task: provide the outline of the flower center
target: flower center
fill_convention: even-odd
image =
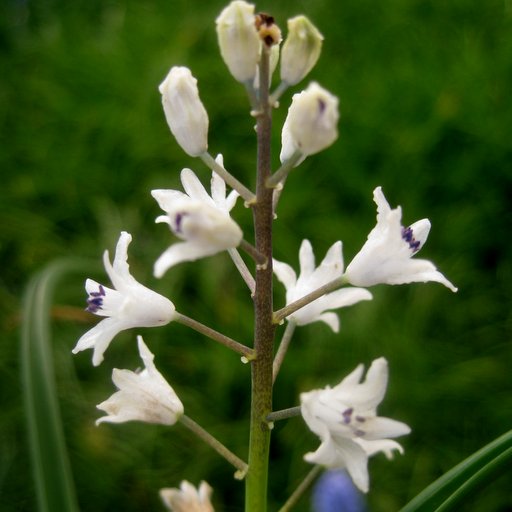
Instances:
[[[420,248],[421,242],[415,239],[413,231],[411,227],[402,227],[402,239],[409,244],[410,249],[414,252],[413,253],[417,252]]]
[[[342,411],[343,423],[351,429],[355,437],[360,437],[364,436],[366,432],[360,428],[362,423],[366,421],[365,417],[358,415],[353,416],[354,410],[352,407]]]
[[[98,292],[91,292],[88,297],[87,302],[88,306],[87,306],[86,310],[92,313],[96,313],[98,310],[102,309],[103,303],[103,298],[106,294],[104,288],[100,283]]]

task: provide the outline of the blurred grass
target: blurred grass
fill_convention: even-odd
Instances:
[[[370,463],[372,489],[368,499],[373,512],[397,510],[429,483],[476,450],[510,428],[512,415],[510,291],[512,287],[511,221],[512,159],[510,90],[512,86],[512,5],[510,1],[420,0],[294,2],[283,0],[257,6],[273,13],[284,29],[286,18],[304,12],[325,35],[324,53],[310,76],[341,97],[340,140],[328,150],[309,159],[289,178],[276,225],[276,257],[296,265],[300,240],[310,238],[319,259],[335,239],[342,239],[347,262],[357,252],[374,223],[373,188],[380,183],[392,205],[402,204],[405,224],[429,216],[434,227],[421,257],[430,258],[461,290],[455,295],[435,284],[375,288],[375,300],[341,312],[342,330],[337,337],[320,324],[300,329],[278,382],[275,408],[293,406],[300,391],[337,380],[360,362],[384,355],[390,362],[392,380],[381,413],[408,422],[414,431],[404,442],[406,453],[391,463],[378,457]],[[21,291],[31,274],[56,257],[79,256],[98,260],[105,247],[112,251],[121,228],[134,234],[129,261],[136,277],[169,296],[181,311],[244,341],[250,339],[251,304],[229,261],[223,256],[180,266],[158,283],[151,276],[151,265],[170,239],[153,221],[159,212],[148,192],[153,188],[178,187],[180,168],[190,166],[206,179],[205,166],[188,158],[171,138],[162,113],[157,86],[172,64],[188,65],[199,80],[200,93],[210,115],[210,150],[224,153],[226,165],[243,180],[252,183],[254,139],[243,90],[230,78],[218,54],[213,22],[225,2],[173,1],[119,1],[5,0],[0,6],[0,264],[0,305],[3,339],[0,355],[2,414],[0,418],[0,509],[7,511],[35,510],[35,492],[28,465],[18,363]],[[94,427],[95,405],[112,393],[111,367],[138,367],[134,332],[119,337],[100,368],[92,369],[89,353],[70,358],[70,349],[89,324],[75,319],[73,310],[53,310],[58,391],[81,510],[158,510],[157,488],[177,485],[181,479],[210,481],[219,510],[240,510],[242,485],[230,481],[232,469],[185,431],[135,424]],[[143,332],[162,372],[176,389],[191,415],[243,456],[246,436],[248,373],[236,357],[177,324],[158,330]],[[270,492],[275,503],[281,501],[308,470],[301,456],[318,443],[298,419],[275,427]],[[501,512],[510,509],[510,471],[460,510]],[[57,289],[57,303],[83,307],[83,280],[90,274],[69,279]],[[282,98],[283,107],[275,116],[275,159],[279,151],[279,130],[293,90]],[[250,226],[249,213],[238,206],[235,214],[245,228]],[[309,510],[305,500],[297,510]],[[90,276],[105,280],[91,269]]]

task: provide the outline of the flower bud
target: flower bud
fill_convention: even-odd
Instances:
[[[260,39],[255,24],[254,5],[248,3],[240,0],[235,0],[230,3],[221,13],[216,20],[218,38],[221,54],[231,73],[237,81],[244,83],[248,81],[252,81],[255,77],[260,53]]]
[[[281,80],[289,85],[295,85],[303,79],[315,65],[320,55],[323,40],[323,36],[313,24],[305,16],[301,15],[288,20],[288,35],[283,46],[281,54]]]
[[[339,118],[338,107],[338,99],[314,82],[309,85],[307,89],[293,96],[285,123],[289,138],[288,144],[307,156],[319,152],[333,143],[338,136],[337,123]]]
[[[207,151],[208,143],[208,115],[199,97],[197,81],[192,75],[189,69],[185,67],[172,67],[165,80],[160,84],[159,89],[162,95],[162,102],[167,122],[172,132],[182,149],[191,156],[199,156]]]

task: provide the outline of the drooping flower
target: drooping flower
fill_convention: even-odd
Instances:
[[[254,5],[240,0],[235,0],[225,7],[216,20],[216,27],[221,55],[229,70],[236,80],[243,83],[252,82],[256,74],[257,67],[260,57],[260,40],[255,23]]]
[[[289,85],[294,85],[301,81],[311,70],[317,62],[320,55],[323,40],[323,36],[307,17],[300,15],[288,20],[288,34],[283,46],[281,54],[281,80],[285,82]]]
[[[159,86],[159,90],[162,95],[162,102],[167,122],[175,138],[184,151],[191,156],[195,157],[204,154],[208,147],[208,128],[209,122],[207,113],[199,97],[197,82],[188,68],[175,66],[171,68],[166,78]]]
[[[97,367],[103,360],[103,355],[113,338],[121,331],[136,327],[154,327],[167,324],[173,319],[175,312],[174,304],[168,299],[137,282],[130,273],[127,258],[127,250],[132,238],[128,232],[122,232],[118,241],[113,264],[110,263],[109,254],[106,250],[103,258],[106,271],[113,285],[114,290],[102,285],[91,279],[86,280],[86,290],[89,295],[87,310],[99,316],[107,317],[81,337],[73,350],[75,354],[86,349],[93,348],[93,365]]]
[[[363,365],[360,365],[336,386],[300,394],[302,415],[310,430],[319,436],[321,444],[315,452],[307,453],[304,457],[306,461],[331,468],[346,468],[357,487],[365,493],[369,488],[369,478],[367,464],[369,457],[382,451],[388,458],[392,458],[393,449],[403,453],[401,445],[390,439],[410,433],[410,428],[404,423],[387,418],[377,416],[376,408],[385,396],[388,377],[388,366],[385,358],[380,358],[373,361],[368,371],[364,382],[360,382],[364,371]]]
[[[401,207],[391,209],[380,187],[374,189],[374,200],[377,205],[377,224],[368,236],[366,243],[348,266],[346,272],[346,276],[349,282],[357,286],[372,286],[380,283],[393,284],[402,284],[414,282],[425,282],[432,281],[439,282],[455,292],[457,288],[438,271],[431,261],[412,258],[423,246],[427,239],[431,225],[429,219],[423,219],[418,221],[406,228],[401,225]]]
[[[141,336],[137,336],[138,349],[145,368],[139,372],[133,372],[129,370],[113,369],[112,379],[119,391],[115,392],[110,398],[96,406],[108,414],[98,419],[96,425],[103,422],[118,423],[130,421],[139,421],[169,425],[175,424],[184,411],[183,405],[172,388],[156,368],[153,361],[154,356],[145,344]]]
[[[285,263],[274,260],[273,269],[277,277],[284,285],[286,289],[286,301],[287,305],[301,298],[333,280],[342,276],[343,272],[342,243],[338,241],[332,245],[319,266],[315,269],[315,259],[311,243],[304,239],[299,250],[300,272],[298,279],[292,267]],[[318,321],[322,321],[329,325],[334,332],[339,332],[339,317],[330,310],[352,305],[363,300],[369,300],[373,297],[367,289],[350,287],[336,290],[323,296],[298,310],[287,318],[299,325],[304,325]]]
[[[160,496],[163,502],[170,511],[175,512],[215,512],[210,500],[212,492],[212,488],[203,480],[197,489],[187,481],[182,481],[180,485],[180,489],[174,488],[165,488],[160,490]]]
[[[338,106],[338,99],[326,90],[313,81],[302,93],[294,94],[282,132],[282,147],[280,158],[282,163],[289,159],[296,151],[300,152],[304,157],[319,152],[333,143],[338,136],[337,125],[339,117]]]
[[[181,182],[186,193],[176,190],[153,190],[151,193],[166,214],[158,217],[155,221],[168,224],[172,232],[184,241],[172,245],[159,257],[154,266],[154,276],[161,277],[172,266],[184,261],[193,261],[238,246],[242,239],[243,233],[239,227],[232,219],[229,214],[235,203],[238,195],[234,190],[226,197],[226,184],[217,174],[212,173],[211,188],[210,196],[193,171],[189,169],[183,169],[181,173]],[[222,166],[222,158],[219,154],[216,161]]]

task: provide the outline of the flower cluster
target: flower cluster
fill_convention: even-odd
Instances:
[[[268,456],[271,416],[271,389],[260,384],[271,385],[279,371],[295,328],[317,322],[324,322],[337,334],[341,323],[335,310],[373,299],[368,287],[380,284],[398,284],[435,281],[457,292],[457,288],[427,260],[412,258],[425,244],[431,225],[427,218],[404,228],[400,206],[392,210],[379,186],[372,193],[377,207],[377,222],[361,249],[345,269],[341,241],[333,242],[318,267],[310,240],[303,240],[299,252],[299,274],[287,263],[273,259],[271,243],[276,204],[289,173],[307,158],[329,147],[338,138],[338,98],[314,81],[293,96],[281,133],[280,167],[273,172],[270,168],[271,115],[285,89],[302,81],[318,61],[324,36],[304,15],[288,20],[288,33],[281,48],[281,32],[271,15],[255,13],[254,6],[241,0],[232,1],[219,15],[216,24],[220,53],[231,75],[247,89],[252,114],[257,120],[259,157],[256,194],[225,168],[222,154],[213,159],[208,150],[209,116],[199,97],[197,81],[188,67],[173,66],[159,87],[166,121],[179,146],[189,155],[198,158],[212,170],[209,192],[195,172],[185,167],[180,174],[183,190],[155,189],[150,192],[163,212],[155,222],[166,224],[178,241],[170,245],[154,262],[153,277],[162,278],[171,267],[227,251],[250,289],[255,309],[254,347],[249,347],[177,312],[172,301],[138,282],[129,272],[128,247],[133,237],[127,232],[121,232],[112,263],[107,250],[102,258],[112,289],[91,279],[86,279],[87,311],[104,318],[79,339],[72,353],[93,349],[92,365],[100,365],[112,340],[120,331],[182,323],[242,354],[253,375],[251,410],[252,431],[248,460]],[[336,386],[301,393],[299,407],[287,409],[301,415],[309,429],[320,438],[320,447],[304,456],[307,462],[331,469],[345,470],[361,492],[369,491],[368,458],[382,451],[390,459],[394,451],[403,452],[402,446],[392,439],[410,433],[407,424],[377,415],[377,407],[384,398],[388,380],[388,362],[383,356],[373,361],[365,377],[363,365],[358,366]],[[96,407],[107,413],[95,423],[138,421],[172,426],[179,421],[204,440],[238,469],[236,475],[241,478],[248,474],[248,494],[255,495],[254,483],[266,475],[251,473],[262,469],[261,461],[248,465],[184,414],[184,405],[155,365],[153,354],[138,334],[138,352],[145,367],[140,371],[113,369],[112,380],[118,391]],[[160,495],[166,507],[175,512],[212,512],[211,487],[203,481],[197,489],[185,480],[179,488],[162,489]],[[247,208],[253,208],[255,247],[248,243],[231,214],[239,195]],[[273,273],[286,289],[286,305],[273,312]],[[272,365],[274,333],[285,318],[288,323]],[[271,76],[280,61],[280,83],[271,94]],[[253,271],[238,252],[238,247],[253,259]]]

